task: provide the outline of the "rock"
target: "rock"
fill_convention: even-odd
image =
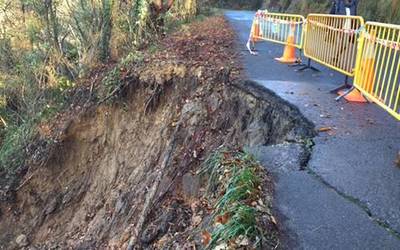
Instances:
[[[235,243],[239,246],[242,247],[246,247],[250,245],[250,241],[247,237],[243,236],[239,236]]]
[[[168,232],[171,223],[177,215],[176,212],[177,208],[176,204],[173,204],[170,209],[166,210],[158,219],[146,227],[141,236],[140,240],[142,244],[148,245],[155,241],[158,237],[163,235]]]
[[[195,228],[196,227],[202,222],[202,217],[200,216],[196,216],[192,217],[192,224]]]
[[[143,232],[141,236],[140,240],[142,244],[150,244],[154,241],[156,240],[156,239],[160,234],[161,229],[160,229],[159,225],[152,224],[152,225],[147,226],[147,227]]]
[[[195,198],[199,195],[200,183],[200,177],[189,173],[187,174],[185,174],[182,179],[182,188],[184,193],[186,197],[191,198]]]
[[[222,243],[218,245],[213,249],[218,250],[224,250],[228,249],[228,245],[226,243]]]
[[[61,197],[57,197],[53,199],[46,205],[45,210],[45,214],[47,215],[51,214],[56,211],[57,208],[59,204],[60,198]]]
[[[209,106],[210,112],[213,113],[220,107],[221,103],[220,99],[218,95],[219,94],[214,93],[207,98],[207,102]]]
[[[269,146],[257,146],[248,148],[249,151],[256,156],[263,166],[267,167],[269,171],[283,173],[298,171],[302,166],[302,162],[306,152],[303,146],[304,145],[296,144],[283,143]]]
[[[193,114],[201,112],[202,108],[202,104],[199,102],[189,101],[188,99],[188,101],[182,108],[182,114],[186,115],[187,116],[192,116]]]
[[[84,250],[91,249],[95,249],[96,244],[94,240],[90,238],[88,239],[86,239],[81,242],[78,242],[78,244],[75,249],[78,250]]]
[[[17,245],[20,247],[25,247],[29,245],[28,239],[26,235],[22,234],[18,236],[15,241],[16,241]]]

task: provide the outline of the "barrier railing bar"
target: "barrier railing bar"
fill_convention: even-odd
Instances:
[[[393,82],[394,86],[395,86],[396,82],[398,81],[398,77],[400,68],[398,65],[397,68],[394,78]],[[389,106],[392,106],[392,101],[395,90],[395,87],[394,88],[393,86],[391,95],[390,97]],[[399,64],[400,59],[400,55],[398,55],[399,50],[395,50],[395,59],[397,56],[397,63]],[[398,45],[400,41],[400,28],[398,31],[397,42]],[[392,71],[395,64],[395,62],[393,62],[392,67]],[[400,86],[398,86],[399,92],[398,96],[400,93]]]
[[[391,78],[392,70],[389,71],[390,63],[392,58],[392,54],[394,54],[390,49],[389,51],[389,56],[387,60],[386,61],[386,65],[384,79],[383,81],[386,82],[386,78],[388,81],[388,83],[385,92],[385,97],[383,98],[385,101],[386,103],[388,93],[391,86]],[[393,41],[395,38],[395,34],[396,34],[395,30],[392,30],[392,37],[390,41]],[[388,76],[388,72],[389,74],[389,78],[387,79],[386,77]],[[394,56],[393,59],[394,60],[395,60]]]
[[[378,66],[376,70],[379,72],[377,80],[376,79],[377,83],[381,82],[382,75],[383,73],[382,68],[384,63],[384,59],[386,56],[386,50],[387,48],[382,43],[378,43],[378,39],[381,39],[379,35],[377,36],[379,37],[375,38],[374,43],[379,44],[381,53],[378,58],[379,62]],[[382,39],[386,39],[387,36],[390,31],[387,27],[383,27],[383,31]],[[376,92],[376,96],[380,99],[382,86],[379,84],[377,84]]]
[[[327,43],[325,47],[324,45],[324,50],[321,58],[323,59],[320,61],[331,63],[327,61],[326,57],[329,53],[330,48],[329,48],[333,40],[332,31],[334,31],[330,28],[333,24],[333,21],[334,20],[325,18],[323,19],[326,25],[323,32],[325,34],[327,34]]]
[[[373,81],[371,82],[375,83],[377,79],[378,74],[376,73],[378,68],[379,62],[380,57],[381,59],[381,54],[382,48],[380,45],[375,42],[376,36],[376,34],[381,34],[383,27],[379,27],[379,31],[377,33],[376,29],[373,29],[372,32],[373,35],[368,41],[371,47],[375,49],[375,53],[374,58],[376,58],[378,59],[373,68],[374,68],[374,71],[372,72],[373,76],[372,76]],[[375,89],[373,88],[376,86],[372,85],[371,88],[375,90],[371,90],[372,91],[374,91],[374,94],[375,96],[378,90],[378,86],[377,84]],[[369,74],[368,77],[370,77],[370,73],[367,74]],[[379,49],[376,48],[379,46]]]
[[[334,35],[339,35],[339,39],[341,37],[339,40],[340,48],[338,54],[334,55],[338,58],[332,63],[332,65],[343,69],[346,70],[347,53],[346,48],[347,50],[346,45],[344,41],[346,41],[346,35],[344,32],[336,31],[335,29],[335,33],[336,34],[332,34],[332,44],[335,40],[335,39]],[[340,20],[339,25],[341,26],[338,26],[337,19],[332,19],[333,23],[332,25],[335,27],[344,27],[345,23],[345,20],[343,19]]]
[[[387,47],[382,45],[384,47],[384,51],[380,65],[380,71],[379,69],[380,75],[379,73],[378,83],[381,82],[382,78],[382,76],[384,77],[386,72],[384,70],[384,65],[386,65],[385,60],[383,60],[387,58]],[[379,99],[382,99],[382,95],[384,87],[385,87],[385,83],[384,82],[380,89],[379,95]],[[389,39],[391,31],[389,28],[389,31],[386,27],[387,31],[386,36],[386,40]]]
[[[388,107],[383,103],[381,102],[375,102],[375,104],[376,104],[388,112],[392,115],[397,119],[400,120],[400,114]],[[377,98],[374,96],[362,89],[359,90],[364,94],[362,95],[364,95],[368,98],[372,100],[374,100]],[[400,92],[399,93],[400,95]]]

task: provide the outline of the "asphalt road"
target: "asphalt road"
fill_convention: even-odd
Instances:
[[[301,171],[295,159],[300,149],[287,145],[279,145],[271,147],[261,147],[254,151],[266,167],[270,168],[276,178],[276,190],[275,205],[283,230],[287,232],[288,237],[282,243],[286,248],[293,249],[400,249],[400,168],[396,167],[394,162],[400,149],[400,123],[375,104],[353,104],[342,100],[336,103],[335,96],[328,91],[343,83],[344,76],[315,63],[313,65],[322,71],[318,73],[312,71],[296,72],[294,68],[277,63],[273,58],[282,56],[283,46],[267,42],[261,42],[256,45],[259,56],[253,56],[248,53],[245,46],[250,30],[254,12],[238,11],[226,11],[225,15],[237,33],[237,48],[241,53],[243,63],[247,76],[298,107],[305,116],[318,127],[333,127],[329,133],[322,133],[314,139],[315,144],[312,155],[306,170]]]

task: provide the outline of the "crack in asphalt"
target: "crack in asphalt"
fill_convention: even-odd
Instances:
[[[363,202],[359,199],[347,194],[328,182],[324,178],[314,171],[309,167],[309,163],[313,154],[313,149],[316,145],[313,139],[309,138],[311,139],[305,141],[299,142],[290,142],[293,143],[298,143],[303,144],[304,152],[301,157],[300,162],[301,162],[300,166],[299,171],[304,171],[325,186],[332,190],[347,201],[355,205],[365,212],[371,220],[379,226],[383,228],[388,232],[395,237],[400,240],[400,232],[391,227],[389,224],[380,218],[373,214],[369,207]]]
[[[355,205],[365,212],[371,220],[379,226],[383,228],[392,235],[400,240],[400,232],[392,228],[388,223],[374,215],[367,205],[359,199],[345,193],[329,183],[321,176],[314,171],[309,167],[309,163],[311,159],[313,153],[313,149],[316,144],[311,138],[307,143],[304,143],[305,151],[307,158],[303,159],[304,165],[300,166],[299,171],[304,171],[325,186],[332,190],[337,194],[349,202]]]
[[[329,183],[321,176],[317,174],[317,173],[307,166],[305,169],[300,169],[300,171],[305,171],[314,178],[321,183],[349,202],[353,203],[355,205],[365,212],[371,220],[379,226],[383,228],[391,234],[397,238],[400,239],[400,232],[399,232],[394,229],[386,222],[379,218],[374,215],[366,204],[359,199],[345,193]],[[311,152],[310,157],[312,154]]]
[[[386,222],[372,213],[372,212],[366,204],[359,199],[347,194],[328,182],[321,176],[314,171],[309,167],[309,163],[313,154],[313,148],[317,145],[312,138],[302,141],[294,140],[288,141],[287,139],[285,143],[303,145],[304,150],[299,159],[300,165],[299,171],[304,171],[315,179],[322,184],[332,190],[347,201],[355,205],[367,214],[370,219],[379,226],[383,228],[392,235],[398,239],[400,239],[400,232],[394,229]]]

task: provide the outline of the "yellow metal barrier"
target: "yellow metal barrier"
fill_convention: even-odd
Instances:
[[[351,77],[355,75],[355,68],[357,48],[357,36],[361,28],[364,24],[363,18],[359,16],[324,15],[322,14],[310,14],[307,18],[307,22],[305,34],[304,55],[309,58],[317,62]]]
[[[255,16],[252,27],[251,36],[253,38],[253,42],[261,40],[274,42],[280,44],[293,46],[297,48],[302,49],[303,43],[303,25],[305,22],[305,18],[300,15],[285,14],[275,13],[270,13],[266,11],[258,11]]]
[[[399,77],[400,65],[400,25],[395,25],[372,22],[367,22],[365,28],[361,34],[359,52],[357,56],[357,68],[355,77],[354,86],[359,90],[367,97],[383,108],[400,121],[400,81]]]
[[[263,41],[270,41],[304,50],[305,56],[323,65],[351,77],[355,77],[353,87],[357,88],[362,94],[383,108],[400,121],[400,25],[396,25],[373,22],[364,23],[364,19],[360,16],[349,16],[314,14],[309,14],[306,21],[302,15],[271,13],[264,11],[258,11],[255,16],[252,27],[249,42]]]

